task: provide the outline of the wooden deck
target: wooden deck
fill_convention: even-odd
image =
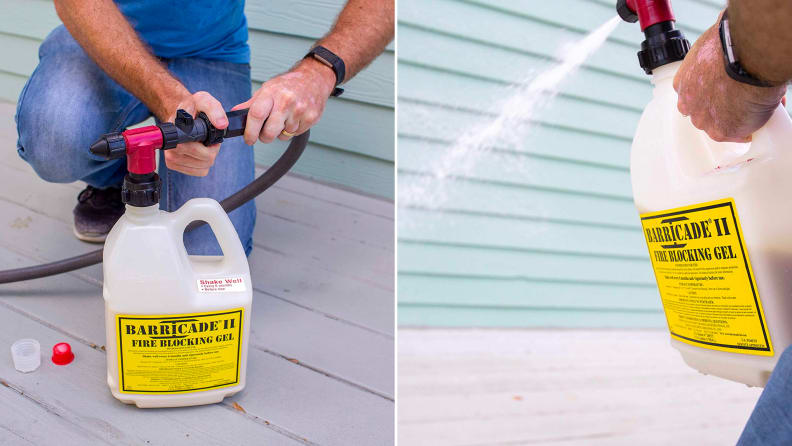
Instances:
[[[762,390],[700,374],[687,367],[669,343],[666,330],[494,330],[398,329],[399,445],[515,445],[544,444],[557,446],[712,445],[735,444]]]
[[[311,444],[366,445],[392,444],[394,432],[394,351],[393,204],[290,176],[257,199],[258,213],[254,250],[249,260],[255,288],[246,390],[220,404],[190,408],[143,410],[117,402],[107,388],[101,265],[64,275],[0,287],[0,444],[57,444],[61,446],[96,444],[206,445]],[[81,184],[61,185],[43,183],[15,153],[14,105],[0,102],[0,270],[59,259],[97,248],[76,240],[71,231],[71,211]],[[13,368],[9,348],[14,339],[32,337],[40,341],[44,355],[40,370],[22,375]],[[45,354],[59,340],[71,343],[77,359],[65,368],[53,365]]]

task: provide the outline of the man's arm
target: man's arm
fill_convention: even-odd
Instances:
[[[783,84],[792,79],[792,31],[792,4],[789,0],[766,0],[759,2],[755,0],[731,0],[728,6],[730,30],[738,57],[744,69],[759,78],[774,84]]]
[[[786,92],[786,84],[792,77],[792,29],[788,25],[792,20],[792,2],[785,0],[767,0],[760,5],[754,0],[731,0],[728,7],[730,30],[735,51],[744,68],[755,77],[774,83],[777,87],[757,87],[733,80],[726,74],[718,27],[720,20],[701,35],[685,58],[674,80],[674,87],[679,94],[678,108],[681,113],[690,117],[693,124],[717,141],[744,142],[749,141],[752,134],[768,121]]]
[[[350,79],[382,53],[394,35],[394,0],[349,0],[339,15],[335,24],[330,32],[315,44],[326,47],[344,60],[346,67],[346,78]]]
[[[128,91],[138,98],[160,119],[167,119],[181,100],[190,94],[186,88],[170,74],[145,46],[112,0],[55,0],[56,11],[71,34],[101,69]]]
[[[250,108],[244,137],[246,143],[253,145],[258,138],[267,144],[277,138],[285,140],[290,138],[281,131],[297,134],[305,132],[319,120],[327,100],[334,89],[336,78],[331,68],[312,58],[300,60],[289,72],[274,78],[263,84],[250,100],[238,105],[233,109]],[[394,0],[349,0],[338,17],[331,31],[316,43],[325,47],[344,60],[346,71],[345,80],[350,79],[377,57],[392,39],[394,34]],[[261,126],[266,118],[266,125]]]
[[[227,125],[227,119],[221,104],[205,92],[200,92],[193,95],[162,65],[146,47],[112,0],[55,0],[56,11],[70,33],[97,65],[120,85],[144,103],[158,119],[170,121],[179,107],[193,114],[199,111],[204,111],[216,127],[224,129]],[[181,144],[165,153],[166,163],[169,168],[191,175],[206,176],[220,146],[206,147],[199,143]]]

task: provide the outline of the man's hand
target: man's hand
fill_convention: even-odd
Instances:
[[[302,61],[293,69],[266,82],[256,91],[251,99],[234,107],[232,110],[249,108],[244,138],[247,144],[253,145],[257,139],[265,143],[272,143],[276,137],[282,140],[288,140],[291,136],[283,135],[283,131],[296,135],[303,133],[316,123],[322,114],[326,103],[335,86],[336,78],[333,70],[314,59],[310,58]]]
[[[214,162],[220,148],[221,144],[216,144],[212,146],[204,146],[201,142],[181,143],[175,148],[163,151],[167,168],[192,176],[206,176]],[[200,112],[205,112],[212,124],[219,129],[225,129],[228,125],[228,120],[225,112],[220,102],[208,93],[202,91],[185,97],[179,104],[177,109],[183,109],[195,117]],[[172,123],[176,114],[175,109],[167,120]]]
[[[251,99],[234,107],[233,110],[249,108],[244,139],[250,146],[258,140],[267,143],[272,142],[276,137],[284,141],[291,138],[281,132],[297,135],[303,133],[316,123],[321,116],[326,103],[336,84],[336,77],[333,69],[312,58],[304,58],[290,71],[265,82]],[[330,32],[316,43],[331,51],[343,60],[346,68],[344,81],[351,79],[383,51],[394,35],[394,0],[348,0]]]
[[[785,85],[766,88],[753,86],[735,81],[729,77],[724,68],[724,62],[717,23],[700,36],[686,56],[674,79],[674,88],[679,93],[678,108],[683,115],[690,117],[694,126],[706,132],[713,140],[721,142],[750,142],[751,135],[768,121],[781,100],[786,90]]]

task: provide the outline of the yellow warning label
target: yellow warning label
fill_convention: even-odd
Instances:
[[[220,312],[171,315],[116,315],[118,361],[120,392],[161,394],[194,392],[236,385],[239,380],[240,352],[243,320],[243,307]]]
[[[725,199],[666,211],[641,214],[641,220],[671,336],[683,342],[700,347],[724,351],[760,355],[774,355],[766,325],[761,303],[733,199]]]

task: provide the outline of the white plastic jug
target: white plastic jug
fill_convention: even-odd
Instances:
[[[671,84],[681,61],[656,68],[653,73],[654,93],[640,120],[631,150],[631,177],[635,204],[638,210],[671,335],[671,344],[680,351],[685,362],[699,371],[754,386],[764,386],[783,350],[792,343],[792,156],[792,120],[780,104],[767,124],[755,133],[748,144],[714,142],[677,111],[677,95]]]
[[[178,211],[171,213],[159,210],[157,205],[146,207],[127,206],[125,214],[111,230],[104,247],[104,281],[103,294],[106,306],[107,381],[113,395],[122,402],[144,407],[171,407],[216,403],[244,388],[248,345],[248,335],[252,296],[252,287],[247,259],[234,227],[219,203],[207,198],[189,200]],[[196,220],[208,222],[223,251],[224,256],[188,256],[183,243],[185,226]]]

